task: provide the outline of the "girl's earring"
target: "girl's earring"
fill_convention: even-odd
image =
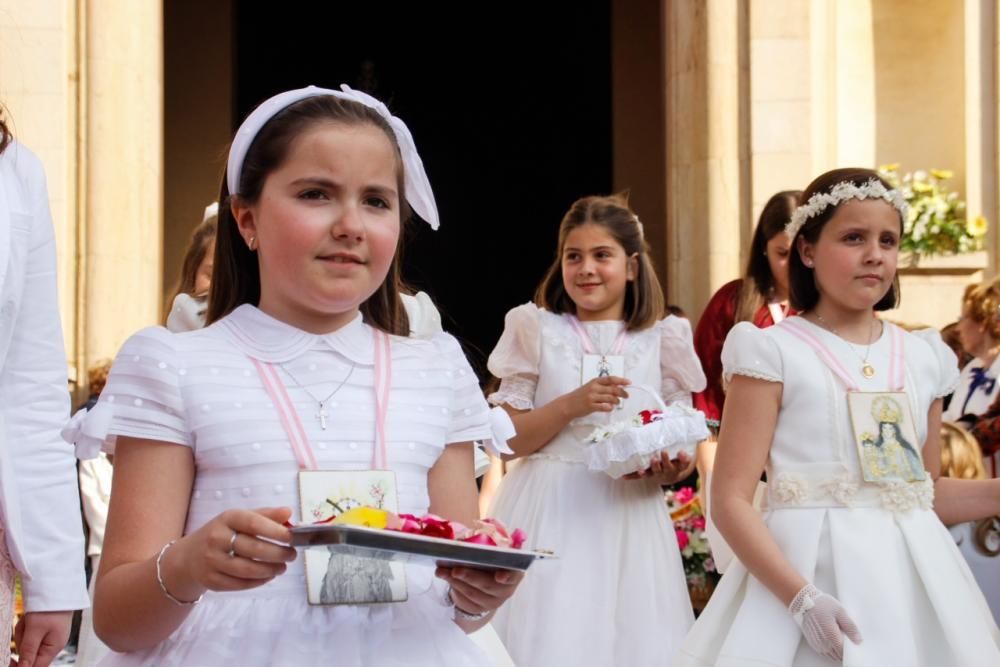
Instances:
[[[809,268],[813,268],[813,260],[809,259],[805,259],[803,262],[805,266]]]
[[[251,236],[248,243],[248,247],[251,252],[255,251],[256,249],[256,238],[255,236]]]

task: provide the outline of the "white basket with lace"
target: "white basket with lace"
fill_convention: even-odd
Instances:
[[[606,425],[595,428],[587,439],[587,465],[590,470],[603,472],[616,479],[628,474],[649,468],[651,462],[665,451],[674,459],[683,451],[693,456],[697,443],[709,436],[703,413],[690,407],[677,405],[667,406],[657,392],[643,385],[631,385],[627,388],[630,393],[638,390],[648,394],[656,405],[654,409],[643,410],[625,420],[611,421]]]

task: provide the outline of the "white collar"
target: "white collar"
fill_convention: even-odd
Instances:
[[[352,321],[335,331],[325,334],[314,334],[304,331],[268,315],[253,305],[243,304],[213,325],[218,327],[233,342],[236,347],[252,358],[269,363],[284,363],[297,358],[310,349],[332,349],[357,364],[374,365],[374,347],[372,333],[359,312]]]

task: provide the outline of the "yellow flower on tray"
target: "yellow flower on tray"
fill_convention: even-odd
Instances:
[[[385,529],[387,524],[388,514],[386,511],[377,509],[370,507],[356,507],[345,512],[334,519],[331,523],[334,525],[346,525],[367,527],[379,529]]]
[[[953,171],[944,169],[931,169],[930,172],[933,177],[940,180],[945,180],[949,179],[953,177]]]
[[[969,234],[974,237],[981,237],[985,235],[988,229],[988,223],[985,217],[981,215],[967,221],[966,228]]]

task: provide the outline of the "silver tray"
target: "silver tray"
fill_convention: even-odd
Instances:
[[[328,546],[337,552],[355,556],[385,560],[412,562],[445,567],[462,566],[486,569],[525,570],[536,560],[556,558],[550,552],[504,548],[386,530],[344,525],[309,525],[292,528],[292,546],[303,547]]]

